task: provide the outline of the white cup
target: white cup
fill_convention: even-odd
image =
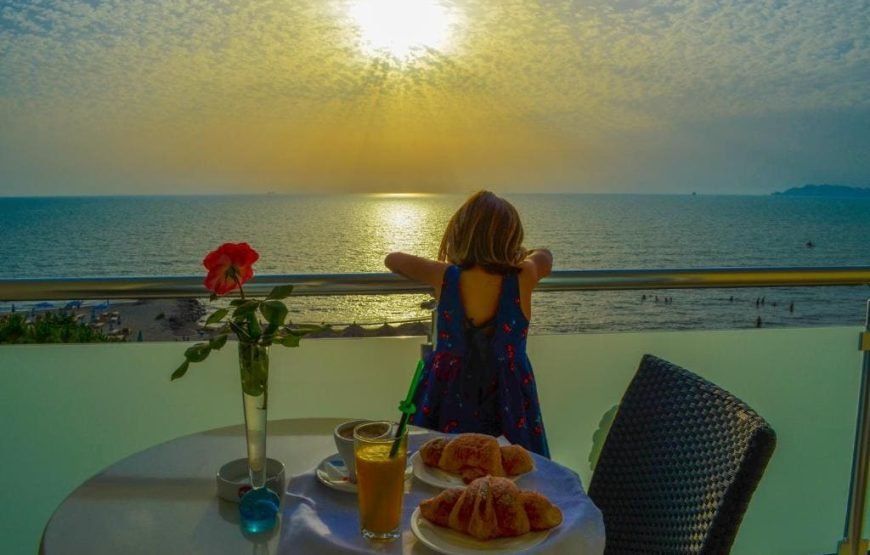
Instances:
[[[356,484],[355,458],[354,455],[354,439],[353,432],[355,427],[364,423],[370,422],[370,420],[361,419],[359,420],[348,421],[338,425],[334,430],[334,438],[338,453],[343,460],[347,469],[349,481]]]

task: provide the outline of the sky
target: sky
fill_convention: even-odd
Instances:
[[[870,4],[867,0],[617,0],[529,1],[507,0],[0,0],[0,196],[120,194],[314,192],[461,192],[486,188],[501,192],[567,192],[764,194],[812,182],[870,186]]]

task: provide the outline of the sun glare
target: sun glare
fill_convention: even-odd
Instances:
[[[437,50],[443,52],[449,49],[455,23],[455,15],[436,0],[356,0],[350,5],[349,14],[360,35],[360,47],[365,54],[372,57],[389,56],[399,61],[404,61],[421,56],[429,49]]]
[[[408,199],[427,198],[437,196],[436,194],[432,193],[405,192],[401,193],[371,193],[370,196],[375,198],[396,199]]]

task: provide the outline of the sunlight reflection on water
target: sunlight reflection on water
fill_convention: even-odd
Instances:
[[[162,275],[202,275],[201,258],[222,242],[248,241],[262,255],[255,269],[261,274],[384,272],[383,257],[395,249],[434,258],[445,225],[465,196],[439,195],[267,195],[220,197],[0,198],[0,260],[0,278]],[[771,197],[712,197],[613,195],[509,195],[523,217],[528,246],[547,246],[554,252],[556,269],[668,268],[865,265],[870,258],[870,201]],[[861,324],[869,287],[661,291],[536,294],[532,332],[753,327],[759,315],[767,326]],[[298,297],[291,304],[291,317],[296,322],[373,323],[429,317],[420,306],[426,295]],[[757,307],[754,301],[766,295],[766,305]],[[804,247],[809,238],[817,247]]]

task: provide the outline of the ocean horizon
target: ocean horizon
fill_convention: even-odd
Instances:
[[[192,195],[44,196],[0,198],[1,279],[138,276],[202,275],[201,258],[220,243],[247,241],[261,254],[255,268],[258,274],[385,272],[383,257],[394,249],[434,257],[447,220],[467,196],[460,194],[366,194],[269,193],[248,195]],[[741,267],[846,266],[866,265],[870,259],[870,199],[755,195],[576,193],[504,194],[519,209],[526,232],[526,246],[547,246],[554,254],[554,269],[655,269]],[[563,333],[665,329],[714,329],[756,327],[759,316],[765,327],[835,325],[861,325],[870,287],[839,287],[539,293],[534,296],[532,333]],[[291,317],[295,322],[379,324],[428,317],[421,305],[427,295],[302,297],[291,302]],[[0,303],[0,313],[10,310],[9,303]]]

